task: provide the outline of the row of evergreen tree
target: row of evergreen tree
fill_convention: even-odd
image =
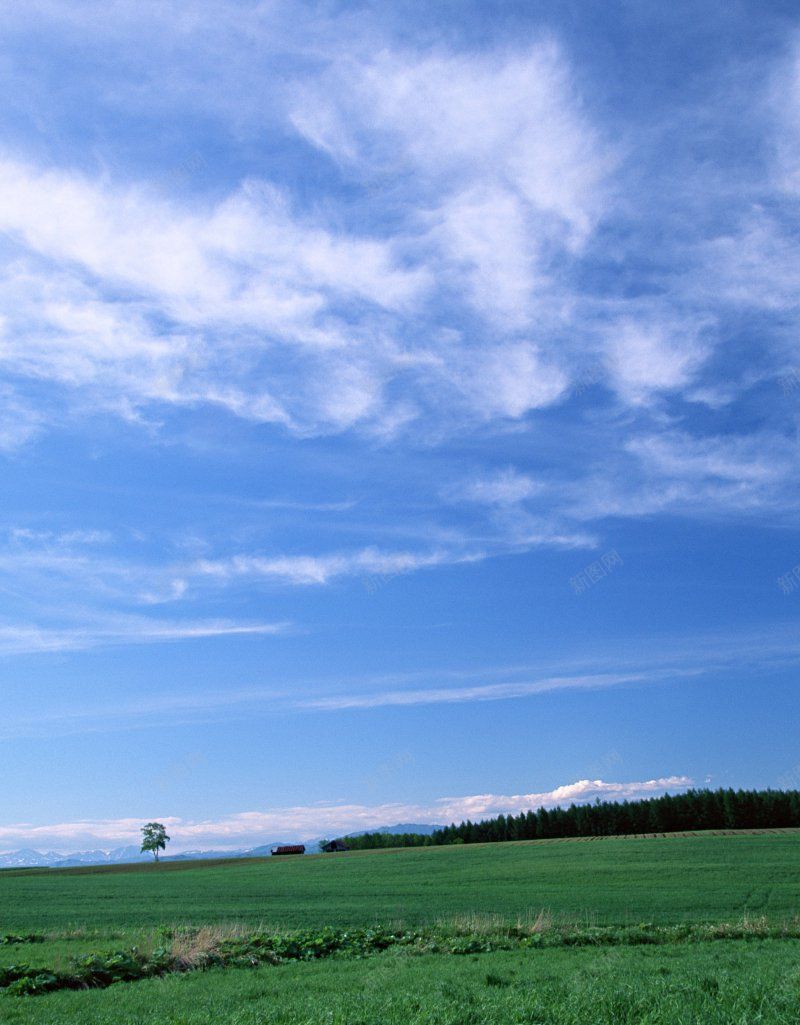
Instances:
[[[800,827],[800,791],[709,789],[692,790],[683,793],[623,802],[601,801],[587,804],[526,811],[516,816],[503,815],[477,822],[468,821],[438,829],[429,835],[410,833],[403,834],[371,833],[345,839],[349,849],[367,849],[576,837],[705,830]]]

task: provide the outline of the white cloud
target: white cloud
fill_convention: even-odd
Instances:
[[[515,54],[460,54],[443,52],[426,55],[385,49],[368,61],[337,60],[328,77],[308,85],[295,104],[294,123],[312,141],[342,159],[385,165],[405,160],[432,179],[458,183],[471,180],[505,181],[538,213],[561,223],[571,244],[583,239],[603,206],[604,179],[613,164],[610,148],[605,146],[583,112],[567,61],[555,41],[537,43]]]
[[[6,384],[0,384],[0,451],[10,452],[20,447],[38,435],[42,426],[43,415],[22,399]],[[0,320],[0,347],[2,344],[2,320]]]
[[[710,353],[710,344],[702,341],[700,335],[704,323],[673,322],[645,319],[638,320],[624,319],[610,329],[606,352],[606,359],[612,382],[621,397],[631,404],[646,402],[654,392],[682,389],[692,382],[696,373]]]
[[[561,662],[534,665],[457,667],[345,677],[267,680],[240,687],[230,686],[137,696],[134,701],[85,705],[77,700],[25,717],[6,714],[0,727],[0,740],[102,733],[173,723],[234,721],[285,713],[308,714],[365,711],[374,708],[528,699],[560,691],[599,690],[618,687],[701,682],[704,677],[730,678],[731,668],[762,676],[774,666],[796,664],[800,656],[800,643],[794,623],[789,622],[776,629],[635,638],[631,645],[616,646],[612,653],[600,650]],[[235,624],[201,622],[153,623],[138,617],[104,618],[94,623],[95,637],[87,624],[73,635],[44,637],[50,646],[63,639],[69,651],[82,644],[124,643],[109,637],[131,638],[131,643],[157,625],[164,640],[174,625],[176,640],[184,638],[193,629],[196,636]],[[21,630],[20,640],[30,648],[31,641],[40,642],[41,632]],[[292,630],[289,624],[268,624],[266,633]],[[713,651],[714,663],[698,661],[698,651]],[[255,624],[241,624],[247,633]]]
[[[560,676],[528,681],[518,681],[476,685],[465,687],[444,687],[395,690],[338,695],[330,697],[313,698],[297,702],[297,707],[325,711],[340,711],[354,709],[367,709],[383,707],[506,700],[532,696],[553,691],[569,689],[598,689],[633,683],[644,683],[671,677],[695,676],[699,670],[674,669],[623,673],[598,673],[576,676]]]
[[[139,103],[185,112],[201,102],[234,135],[290,118],[299,134],[337,161],[349,184],[362,189],[364,222],[376,225],[370,237],[342,230],[351,211],[331,193],[303,212],[269,182],[251,179],[213,203],[170,199],[166,188],[121,183],[7,157],[0,166],[0,226],[49,263],[27,267],[29,290],[7,297],[9,311],[22,306],[19,322],[39,324],[6,354],[7,366],[70,385],[103,389],[106,408],[133,415],[141,402],[219,403],[237,416],[281,425],[301,433],[365,427],[381,438],[407,429],[432,391],[448,420],[523,416],[563,399],[587,334],[597,335],[598,304],[584,304],[574,276],[600,222],[619,213],[621,188],[631,216],[640,217],[651,193],[632,154],[621,168],[627,125],[600,126],[582,72],[555,37],[532,33],[512,46],[466,51],[399,44],[381,18],[310,12],[299,27],[292,5],[274,3],[236,14],[223,4],[203,2],[188,16],[150,4],[116,3],[109,24],[98,25],[90,4],[39,4],[36,16],[73,40],[90,33],[102,55],[112,51],[122,71],[101,101],[129,113]],[[711,347],[703,332],[709,307],[744,290],[773,302],[788,302],[793,293],[791,238],[780,232],[766,272],[760,242],[748,232],[708,243],[706,268],[696,263],[699,235],[688,243],[689,274],[666,270],[657,281],[683,309],[687,295],[700,310],[679,324],[632,317],[616,326],[601,354],[623,399],[638,405],[655,391],[677,391],[692,384]],[[467,347],[438,347],[427,320],[445,301],[461,319],[467,302],[491,325],[478,341],[484,363]],[[798,60],[795,46],[771,98],[788,146],[796,146]],[[711,303],[702,282],[718,257],[737,266]],[[303,364],[277,373],[272,358],[277,344],[301,350]],[[157,79],[157,53],[171,56],[169,80]],[[428,336],[424,351],[406,341],[422,324]],[[28,8],[8,13],[15,29],[30,23]],[[287,68],[277,75],[264,53],[281,53]],[[407,394],[397,402],[388,386],[401,379]],[[120,301],[119,282],[136,293]],[[594,256],[620,258],[614,246]]]
[[[622,682],[634,682],[641,679],[641,675],[636,674],[624,676],[592,676],[556,678],[531,682],[517,682],[474,686],[457,688],[449,687],[387,691],[378,693],[343,695],[332,697],[310,699],[298,703],[298,707],[328,711],[339,711],[353,709],[364,709],[393,706],[502,700],[524,697],[559,689],[603,687]]]
[[[265,557],[241,555],[221,560],[199,560],[191,569],[192,573],[224,580],[239,577],[271,578],[281,582],[296,585],[325,584],[339,577],[350,576],[395,576],[438,565],[478,561],[486,557],[485,553],[420,552],[383,552],[371,547],[352,553],[317,556],[289,556]]]
[[[267,184],[249,183],[213,207],[170,203],[140,186],[122,186],[61,170],[42,170],[8,159],[0,162],[0,229],[19,242],[0,277],[0,366],[19,377],[52,382],[89,405],[137,421],[149,404],[222,406],[237,417],[281,425],[299,433],[345,430],[361,423],[384,435],[402,429],[419,414],[414,399],[435,391],[437,407],[450,394],[438,417],[518,418],[557,401],[566,391],[568,376],[536,343],[518,340],[479,346],[403,347],[398,340],[429,289],[436,267],[424,264],[424,244],[414,267],[402,263],[393,242],[339,235],[295,216],[284,196]],[[497,299],[504,319],[517,320],[525,305],[507,262],[505,242],[484,236],[483,248],[454,256],[476,288]],[[385,387],[394,380],[403,380],[406,398],[389,400]]]
[[[267,715],[274,712],[334,712],[358,709],[519,699],[560,690],[603,689],[620,685],[697,677],[701,670],[679,666],[666,669],[633,669],[624,673],[612,672],[530,678],[531,670],[525,670],[526,680],[514,679],[523,674],[523,668],[456,670],[410,674],[391,674],[363,679],[347,679],[350,686],[361,684],[361,692],[330,695],[330,682],[310,681],[294,682],[290,690],[262,685],[140,697],[135,702],[80,706],[73,704],[66,710],[55,709],[28,717],[6,717],[0,729],[0,739],[92,734],[165,724],[169,721],[221,721]],[[72,650],[112,643],[136,643],[141,639],[180,640],[195,636],[224,636],[236,631],[236,624],[204,623],[153,623],[130,617],[125,620],[99,622],[93,630],[51,632],[20,629],[15,641],[29,646],[20,650]],[[290,628],[287,623],[252,627],[244,623],[242,633],[279,633]],[[453,680],[503,678],[502,683],[453,686]],[[407,686],[422,678],[426,680],[425,688]],[[298,692],[321,695],[304,699],[297,697]],[[386,690],[387,682],[393,681],[396,689]],[[160,629],[153,637],[153,627]]]
[[[27,587],[34,594],[72,593],[71,605],[77,604],[77,596],[101,598],[105,606],[112,601],[128,604],[153,604],[184,599],[191,589],[209,585],[220,586],[240,580],[264,580],[290,586],[323,585],[345,577],[393,577],[436,566],[475,562],[491,556],[489,551],[451,547],[432,550],[387,551],[374,547],[322,554],[265,555],[245,553],[216,558],[205,557],[188,561],[164,557],[158,562],[138,562],[127,553],[123,558],[115,550],[96,553],[97,545],[108,545],[110,537],[103,531],[71,531],[60,533],[17,528],[10,532],[8,546],[0,552],[0,575],[14,580],[17,590]]]
[[[636,454],[649,471],[664,478],[674,478],[688,482],[705,479],[715,479],[740,485],[744,488],[756,488],[762,485],[779,485],[785,478],[790,467],[798,462],[795,443],[777,436],[770,437],[729,435],[698,438],[676,430],[657,435],[641,437],[627,444],[628,450]]]
[[[241,552],[230,555],[210,555],[211,546],[193,537],[189,545],[162,540],[154,554],[150,543],[144,551],[131,550],[129,539],[95,529],[52,530],[10,527],[5,546],[0,546],[0,584],[25,605],[27,619],[9,618],[0,627],[0,653],[9,654],[83,649],[107,644],[142,643],[203,636],[278,632],[283,624],[241,624],[224,619],[159,622],[141,614],[142,608],[171,604],[186,610],[200,601],[217,601],[228,589],[241,588],[254,592],[269,584],[281,588],[319,586],[360,578],[366,590],[372,590],[379,582],[433,568],[474,563],[507,552],[547,545],[574,547],[589,544],[584,536],[529,524],[524,532],[501,533],[490,543],[472,544],[464,533],[441,531],[442,544],[435,548],[385,549],[373,546],[315,554]]]
[[[562,317],[570,301],[569,291],[551,273],[554,260],[577,256],[610,203],[609,180],[618,158],[585,112],[569,62],[555,41],[546,39],[503,53],[412,52],[388,47],[367,57],[348,58],[346,49],[333,54],[328,72],[299,89],[292,116],[295,125],[313,144],[333,156],[354,180],[392,179],[407,207],[409,228],[424,227],[439,280],[456,293],[466,293],[475,309],[494,326],[513,331]],[[516,416],[555,400],[562,392],[559,386],[543,401],[518,399],[492,407],[490,381],[482,399],[489,415]]]
[[[329,338],[312,330],[310,319],[324,303],[324,291],[359,297],[388,308],[406,304],[420,290],[421,274],[396,267],[391,243],[339,236],[299,220],[290,210],[286,198],[272,185],[251,181],[212,208],[181,208],[138,187],[121,188],[61,170],[45,171],[8,159],[0,161],[0,229],[45,257],[76,265],[105,279],[126,284],[142,294],[159,298],[169,313],[184,323],[232,322],[299,336],[308,344],[329,344]],[[77,326],[95,330],[91,321]]]
[[[172,838],[170,852],[203,847],[253,846],[278,839],[300,838],[307,839],[405,822],[424,822],[444,824],[469,818],[473,819],[573,803],[586,803],[596,798],[612,800],[635,799],[683,789],[693,785],[690,777],[675,775],[641,782],[616,783],[599,780],[582,780],[547,791],[516,795],[486,794],[440,798],[428,804],[386,803],[378,805],[341,804],[298,806],[235,813],[215,820],[195,821],[158,814],[158,807],[137,819],[132,817],[110,820],[86,820],[48,825],[21,823],[0,826],[0,843],[7,847],[32,847],[78,850],[81,846],[106,847],[139,842],[141,825],[147,818],[163,822]]]
[[[313,143],[301,159],[317,161],[314,189],[281,188],[256,173],[238,184],[208,155],[211,189],[185,188],[163,168],[108,160],[113,172],[76,169],[57,146],[51,165],[7,150],[0,163],[0,368],[22,386],[0,393],[0,449],[17,447],[54,422],[69,430],[76,411],[110,413],[169,433],[171,409],[213,405],[250,422],[272,424],[300,436],[357,429],[380,443],[407,432],[433,446],[465,430],[521,432],[536,422],[524,464],[551,461],[565,470],[537,499],[538,522],[511,521],[514,507],[533,495],[522,481],[485,482],[468,498],[492,506],[494,543],[453,544],[454,550],[396,553],[408,569],[457,561],[466,553],[542,543],[591,543],[573,524],[599,515],[732,508],[743,482],[721,475],[694,501],[697,458],[677,457],[672,439],[659,446],[651,438],[670,429],[681,396],[719,411],[790,358],[794,335],[768,369],[722,375],[709,359],[725,340],[722,312],[756,309],[791,314],[800,286],[793,237],[774,195],[728,182],[747,201],[722,212],[711,191],[718,183],[695,169],[692,200],[709,206],[708,224],[686,226],[689,197],[675,193],[667,232],[663,203],[653,201],[646,157],[624,145],[631,126],[595,107],[587,72],[556,39],[534,31],[510,45],[467,50],[400,43],[382,19],[312,14],[299,29],[290,5],[272,4],[234,15],[224,4],[204,3],[187,15],[154,5],[114,4],[115,18],[100,26],[87,5],[36,4],[39,17],[73,40],[88,37],[87,51],[120,58],[97,102],[126,116],[145,107],[162,129],[202,104],[233,147],[276,126]],[[197,576],[309,583],[383,571],[375,560],[335,549],[332,554],[217,556]],[[154,603],[192,596],[192,568],[172,564],[144,572],[128,567],[137,596]],[[619,399],[614,423],[588,422],[590,399],[605,413],[608,394],[581,386],[580,371],[591,358]],[[792,147],[798,62],[796,48],[773,105]],[[175,54],[169,81],[157,82],[155,52]],[[274,150],[294,160],[302,139],[283,135]],[[95,565],[96,576],[112,589],[123,572]],[[787,490],[764,476],[754,500],[769,505],[768,489]],[[662,243],[652,260],[641,251],[656,236]],[[282,53],[280,75],[263,54]],[[38,396],[34,411],[20,389],[28,386]],[[13,11],[14,27],[28,25],[29,14]]]
[[[520,199],[510,190],[499,186],[489,187],[474,186],[445,201],[435,215],[437,222],[431,235],[443,248],[447,260],[453,262],[452,276],[454,288],[466,282],[474,304],[483,315],[507,328],[523,328],[530,323],[538,287],[546,284],[537,266],[537,242],[527,230],[527,214]]]
[[[334,20],[314,19],[301,83],[277,91],[269,117],[279,119],[287,95],[297,131],[339,162],[343,176],[363,192],[366,232],[343,228],[354,220],[333,192],[311,209],[268,181],[251,178],[214,199],[176,198],[163,188],[59,167],[46,168],[8,154],[0,163],[0,230],[19,244],[0,284],[0,309],[7,321],[0,343],[0,366],[17,375],[56,383],[73,402],[140,420],[149,406],[217,404],[239,418],[275,424],[301,435],[359,428],[380,439],[395,437],[419,420],[434,434],[480,421],[519,420],[571,397],[570,384],[593,349],[623,401],[639,407],[656,393],[713,394],[696,383],[711,350],[713,315],[705,311],[671,316],[581,295],[576,277],[600,221],[619,212],[613,190],[621,149],[592,117],[567,54],[554,38],[537,38],[503,51],[415,50],[336,34]],[[277,51],[298,45],[288,17],[260,10],[241,22],[206,4],[188,24],[159,14],[167,36],[178,29],[182,48],[217,17],[222,49],[241,44],[244,26]],[[761,259],[755,239],[753,259],[727,274],[729,300]],[[704,291],[686,277],[671,283],[697,306]],[[269,72],[246,59],[240,74],[255,75],[269,93]],[[131,31],[155,34],[146,20],[126,8]],[[83,7],[64,21],[77,33],[88,18]],[[787,241],[771,262],[789,266]],[[705,248],[725,250],[737,240],[725,237]],[[627,306],[632,313],[610,318],[608,311]],[[479,317],[464,327],[468,304]],[[776,289],[789,297],[791,279]],[[197,59],[212,59],[202,46]]]
[[[776,176],[779,186],[788,192],[796,195],[800,194],[800,34],[795,33],[794,45],[790,57],[781,65],[773,79],[770,99],[774,118],[774,148],[776,155]]]
[[[392,364],[394,345],[370,323],[370,310],[396,313],[417,302],[426,284],[426,271],[401,267],[393,254],[393,243],[333,233],[297,217],[274,187],[250,181],[215,206],[184,206],[157,197],[144,187],[120,186],[61,170],[42,170],[7,158],[0,162],[0,229],[22,246],[0,277],[0,314],[6,315],[0,340],[0,366],[15,374],[84,389],[96,404],[134,415],[137,406],[155,401],[183,405],[203,402],[223,405],[235,415],[305,430],[316,426],[340,431],[380,411],[381,388]],[[333,308],[342,302],[366,306],[357,324],[347,324]],[[288,356],[273,369],[275,351],[295,348],[295,370],[287,376]]]
[[[691,786],[693,781],[688,776],[671,776],[641,782],[617,783],[598,780],[582,780],[544,792],[510,796],[489,794],[458,798],[442,798],[438,804],[445,822],[458,821],[511,813],[517,814],[540,807],[586,803],[596,800],[634,800],[670,791],[682,790]]]
[[[207,638],[264,635],[274,635],[286,632],[288,623],[239,623],[228,620],[157,620],[139,616],[107,615],[102,617],[87,613],[79,624],[51,626],[37,624],[15,623],[11,624],[0,622],[0,656],[82,651],[100,647],[184,641]]]
[[[456,379],[471,408],[487,420],[503,417],[519,419],[531,411],[549,406],[559,400],[567,390],[568,379],[565,373],[551,360],[544,356],[535,344],[525,341],[505,343],[473,353],[464,363],[463,370],[454,367]]]
[[[657,514],[689,516],[706,520],[733,519],[767,514],[777,522],[786,514],[797,510],[798,498],[792,482],[796,478],[800,456],[794,438],[775,431],[763,430],[745,434],[717,434],[698,436],[665,425],[660,432],[640,426],[638,431],[632,431],[621,455],[616,452],[608,454],[601,470],[564,488],[566,497],[561,510],[568,521],[594,522],[607,517],[632,518]]]
[[[564,532],[526,523],[521,531],[508,532],[497,537],[490,546],[470,545],[468,537],[453,537],[449,546],[435,549],[388,551],[374,547],[317,555],[271,555],[239,554],[222,558],[204,558],[178,568],[182,578],[200,586],[205,582],[225,584],[239,579],[268,580],[291,586],[324,585],[341,578],[360,577],[365,579],[397,577],[433,567],[471,564],[511,551],[527,550],[536,546],[579,547],[591,546],[596,542],[584,534]],[[498,490],[492,501],[507,501]],[[505,485],[507,494],[514,484],[509,480]],[[502,490],[504,482],[497,482],[496,487]],[[489,497],[481,497],[478,501],[487,501]]]
[[[455,490],[454,495],[478,503],[503,506],[516,504],[540,492],[543,485],[529,476],[521,473],[513,468],[508,468],[489,477],[472,481]]]
[[[786,314],[798,311],[800,287],[800,249],[793,226],[764,208],[754,207],[728,232],[709,240],[703,247],[704,264],[700,278],[690,286],[706,301],[723,299],[736,308],[754,309]]]
[[[30,545],[63,548],[72,548],[78,546],[91,546],[108,544],[113,540],[113,536],[108,530],[76,529],[60,532],[49,530],[33,530],[29,528],[12,528],[9,532],[9,540],[16,545],[26,546]]]

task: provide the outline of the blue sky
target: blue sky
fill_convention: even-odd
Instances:
[[[797,691],[800,542],[797,526],[800,253],[800,18],[793,3],[492,3],[372,4],[41,2],[2,5],[0,66],[0,687],[0,850],[30,845],[66,850],[131,842],[145,819],[168,821],[176,848],[237,846],[409,820],[438,822],[602,795],[636,796],[693,785],[800,786]]]

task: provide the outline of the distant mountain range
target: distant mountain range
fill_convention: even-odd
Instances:
[[[0,868],[46,867],[51,868],[64,868],[85,865],[125,864],[152,861],[152,855],[141,853],[138,845],[129,845],[106,851],[99,849],[70,853],[51,851],[42,852],[32,849],[24,849],[0,854]],[[233,858],[262,857],[270,854],[271,847],[280,844],[301,842],[305,844],[307,854],[320,853],[320,840],[301,840],[285,838],[251,848],[238,850],[202,850],[188,851],[173,855],[162,855],[161,861],[199,860],[224,857]],[[395,834],[408,833],[430,834],[441,825],[401,823],[348,834],[346,836],[360,836],[367,832],[378,832]]]
[[[382,826],[356,832],[352,832],[345,834],[345,838],[348,836],[354,837],[366,835],[372,833],[396,834],[413,833],[424,835],[430,835],[436,830],[444,828],[441,824],[400,823],[390,826]]]
[[[86,865],[103,865],[148,862],[153,860],[152,855],[141,853],[138,845],[131,845],[108,850],[93,850],[69,853],[51,851],[43,852],[31,849],[26,849],[0,854],[0,868],[31,867],[65,868]],[[172,855],[162,855],[160,861],[179,861],[218,858],[240,858],[268,856],[274,844],[291,842],[282,840],[248,849],[234,850],[199,850],[187,851]],[[319,853],[319,846],[317,841],[306,841],[307,853]]]

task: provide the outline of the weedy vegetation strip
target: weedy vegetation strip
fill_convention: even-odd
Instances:
[[[15,934],[9,933],[0,936],[0,946],[6,946],[39,943],[43,943],[47,940],[44,935],[35,933],[23,934]]]
[[[148,953],[137,948],[109,953],[88,953],[72,959],[66,971],[19,964],[0,967],[0,992],[7,996],[29,996],[61,990],[102,989],[114,984],[212,968],[249,968],[336,957],[360,959],[394,948],[403,948],[410,954],[474,955],[502,951],[548,949],[563,947],[608,947],[703,943],[720,940],[800,939],[800,919],[778,926],[764,919],[746,920],[736,923],[696,924],[661,926],[646,924],[622,927],[557,927],[543,921],[530,926],[512,926],[494,933],[465,933],[457,928],[442,926],[408,930],[379,928],[306,930],[289,933],[260,933],[224,938],[216,937],[212,931],[203,942],[203,930],[158,930],[159,945]]]

